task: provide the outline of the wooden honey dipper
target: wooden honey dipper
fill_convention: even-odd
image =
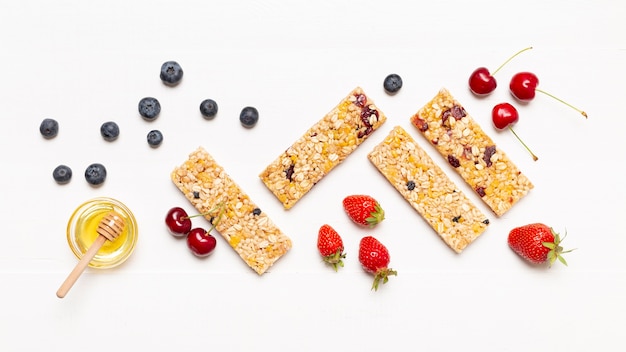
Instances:
[[[75,267],[60,287],[56,293],[57,297],[62,298],[66,295],[71,288],[86,268],[90,262],[107,240],[112,241],[119,237],[123,231],[125,226],[124,221],[120,215],[113,211],[110,211],[99,223],[96,231],[98,235],[94,242],[84,254]]]

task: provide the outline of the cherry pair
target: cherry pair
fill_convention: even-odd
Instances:
[[[223,203],[214,209],[206,214],[198,214],[189,216],[183,208],[179,207],[171,208],[166,215],[165,219],[165,223],[170,233],[175,237],[186,237],[187,246],[193,254],[199,257],[205,257],[211,254],[216,247],[216,238],[210,232],[215,228],[221,217],[222,213]],[[216,211],[219,206],[220,210],[219,215],[212,225],[211,229],[207,231],[200,227],[192,228],[191,218],[206,215]]]

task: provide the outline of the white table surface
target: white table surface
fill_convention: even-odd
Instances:
[[[624,185],[626,46],[626,7],[621,1],[472,1],[175,1],[126,1],[89,2],[71,1],[0,1],[0,135],[2,242],[0,249],[0,351],[113,350],[317,351],[321,350],[366,351],[568,351],[624,351],[626,277],[624,217],[626,190]],[[204,146],[293,241],[293,249],[260,278],[219,237],[216,252],[206,260],[193,257],[183,242],[168,235],[163,220],[167,210],[176,205],[194,211],[169,180],[169,172],[199,146]],[[445,86],[536,185],[531,193],[501,218],[496,218],[411,126],[408,118]],[[396,125],[403,125],[492,220],[488,230],[459,256],[449,249],[367,160],[366,154]],[[387,123],[288,212],[257,178],[261,170],[355,87],[360,85],[388,117]],[[63,300],[54,293],[76,262],[65,241],[65,228],[71,212],[83,201],[100,196],[116,197],[130,207],[139,222],[140,240],[132,257],[120,267],[107,271],[88,269]],[[558,264],[549,269],[526,265],[505,243],[510,228],[533,222],[543,222],[568,235],[563,246],[577,249],[568,255],[569,267]],[[367,233],[378,237],[391,251],[391,265],[399,273],[376,292],[370,290],[371,277],[362,270],[357,259],[358,240]],[[388,218],[374,230],[357,229],[342,212],[341,199],[351,193],[370,193],[382,203]],[[530,70],[539,76],[540,87],[587,111],[588,119],[542,94],[526,106],[515,103],[508,91],[508,80],[516,71]],[[317,230],[324,222],[333,225],[344,238],[348,258],[338,274],[322,263],[315,247]],[[493,69],[526,45],[534,48],[517,57],[496,75],[500,87],[489,97],[477,100],[467,89],[468,74],[481,65]],[[491,126],[491,106],[504,101],[516,104],[521,115],[515,130],[540,158],[536,163],[508,131],[498,132]],[[186,72],[180,86],[164,87],[158,76],[161,62],[177,60]],[[143,96],[156,96],[162,104],[162,113],[154,123],[140,119],[136,105]],[[109,169],[104,186],[92,189],[83,178],[84,168],[97,161]],[[239,111],[249,105],[259,108],[261,121],[252,130],[244,129],[238,121]],[[111,144],[99,136],[100,124],[110,119],[120,124],[121,137]],[[405,85],[396,96],[383,92],[382,81],[388,73],[400,73]],[[75,171],[71,183],[61,186],[52,181],[52,170],[59,164],[67,164]],[[45,141],[37,129],[46,116],[61,123],[58,137]],[[197,107],[205,97],[218,101],[219,113],[213,121],[203,120]],[[164,142],[158,150],[148,147],[144,136],[155,127],[164,133]]]

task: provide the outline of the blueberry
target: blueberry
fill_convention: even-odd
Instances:
[[[115,122],[109,121],[102,124],[100,130],[102,137],[107,141],[113,141],[117,139],[119,135],[119,127]]]
[[[151,130],[147,135],[147,141],[150,146],[154,148],[159,147],[163,140],[163,136],[162,133],[158,130]]]
[[[240,116],[240,120],[241,124],[245,127],[250,128],[254,127],[258,121],[259,118],[259,114],[257,109],[253,107],[246,107],[241,111]]]
[[[59,184],[64,184],[68,183],[71,179],[72,175],[72,171],[71,168],[65,165],[59,165],[53,170],[53,174],[52,174],[55,181]]]
[[[385,78],[384,83],[384,88],[386,92],[390,94],[394,94],[395,93],[401,89],[403,83],[401,77],[397,74],[390,74]]]
[[[57,121],[48,117],[41,122],[40,127],[40,132],[44,138],[49,139],[54,138],[58,134],[59,126]]]
[[[152,121],[156,119],[161,111],[161,107],[159,102],[156,98],[150,97],[146,97],[141,99],[138,105],[138,109],[139,113],[144,119],[148,121]]]
[[[205,99],[200,105],[200,111],[204,118],[208,120],[212,119],[217,113],[218,111],[218,106],[216,102],[214,100],[210,99]]]
[[[106,168],[102,164],[98,163],[93,163],[86,168],[85,173],[85,178],[88,183],[94,186],[101,185],[105,181],[107,174]]]
[[[178,84],[181,80],[183,76],[183,71],[181,67],[177,62],[173,61],[168,61],[162,64],[160,74],[160,78],[164,84],[170,86],[174,86]]]

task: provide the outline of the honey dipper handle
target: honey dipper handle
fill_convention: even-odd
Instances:
[[[104,236],[99,235],[93,243],[85,253],[60,287],[56,293],[57,297],[62,298],[66,295],[71,288],[83,272],[102,246],[107,240]]]

